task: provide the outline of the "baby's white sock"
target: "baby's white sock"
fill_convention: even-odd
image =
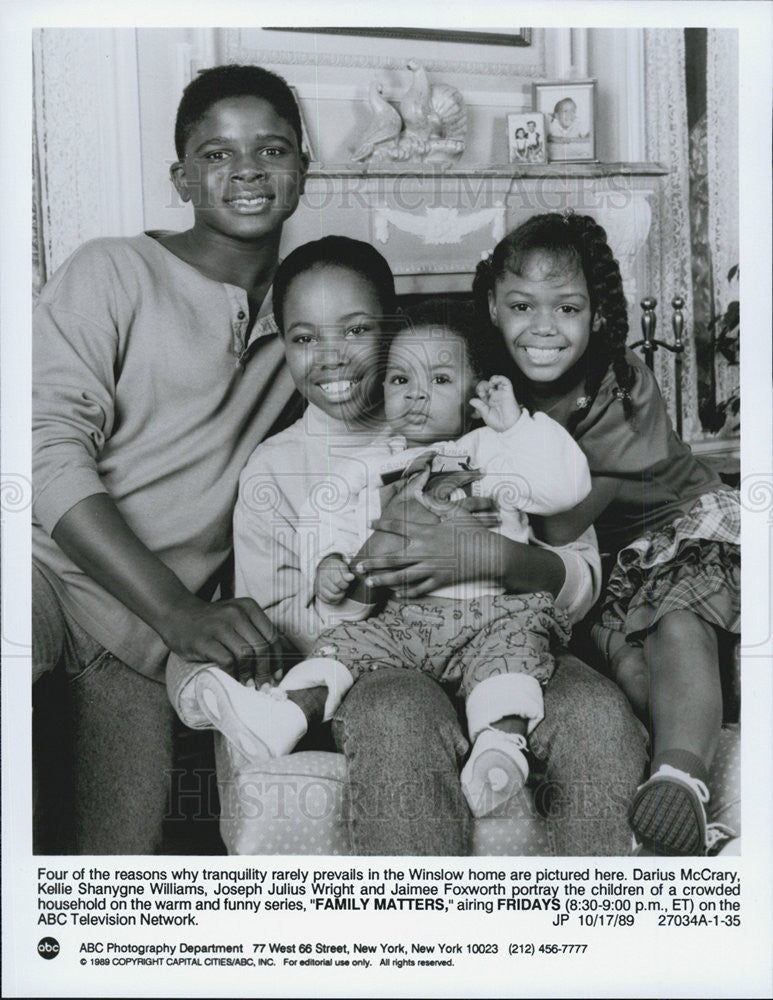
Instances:
[[[288,698],[285,692],[266,684],[259,690],[242,685],[219,668],[209,667],[195,676],[195,689],[199,708],[217,730],[252,762],[288,754],[307,730],[307,720],[301,709]]]
[[[209,720],[201,710],[196,693],[196,675],[193,675],[177,693],[177,702],[175,707],[182,722],[190,728],[208,728]]]
[[[529,769],[528,762],[523,752],[528,747],[523,735],[509,733],[488,727],[480,733],[475,740],[469,757],[461,773],[461,783],[463,792],[473,815],[477,817],[487,816],[515,795],[523,786],[528,777]]]
[[[279,688],[284,691],[295,691],[324,686],[328,691],[325,703],[323,721],[330,721],[353,683],[354,679],[348,668],[341,662],[332,657],[319,656],[309,658],[293,666],[281,680]]]

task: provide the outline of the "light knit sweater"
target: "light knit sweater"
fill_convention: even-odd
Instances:
[[[267,435],[291,398],[293,387],[267,300],[249,336],[247,293],[241,288],[209,279],[171,253],[148,233],[131,238],[99,239],[84,245],[57,271],[42,292],[34,317],[33,452],[33,554],[55,589],[66,611],[100,643],[136,670],[161,681],[167,650],[157,633],[75,566],[50,537],[59,519],[77,503],[94,494],[107,493],[139,539],[193,591],[210,598],[214,578],[230,554],[232,514],[239,473],[256,445]]]
[[[369,445],[385,436],[375,430],[355,433],[344,422],[328,416],[310,404],[300,421],[263,443],[254,451],[241,475],[238,498],[234,514],[235,582],[237,596],[250,596],[259,603],[281,631],[307,654],[319,633],[342,618],[357,617],[357,609],[345,602],[334,607],[307,595],[301,563],[302,535],[301,513],[309,497],[315,494],[317,507],[334,506],[348,495],[348,484],[362,477],[361,455]],[[555,603],[566,611],[573,622],[583,618],[600,593],[600,559],[592,528],[573,544],[553,549],[566,566],[565,581]]]
[[[534,540],[527,515],[550,516],[570,509],[586,498],[592,488],[586,457],[565,429],[544,413],[531,415],[524,411],[512,427],[500,433],[486,426],[474,429],[457,439],[407,448],[405,439],[397,436],[358,450],[355,478],[348,481],[349,496],[339,496],[334,506],[321,504],[311,496],[301,510],[302,570],[306,579],[306,593],[311,598],[317,567],[326,556],[337,552],[348,560],[354,557],[371,533],[370,523],[381,515],[380,488],[383,476],[402,472],[415,459],[430,452],[462,462],[462,467],[479,470],[483,477],[471,484],[471,495],[492,498],[501,520],[495,531],[524,544]],[[484,594],[503,594],[505,589],[493,582],[474,580],[436,589],[431,596],[465,599]],[[334,465],[330,472],[341,477]]]

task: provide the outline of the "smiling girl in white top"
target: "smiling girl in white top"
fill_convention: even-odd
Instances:
[[[435,588],[426,599],[407,600],[391,594],[382,613],[362,621],[376,609],[352,598],[356,564],[374,552],[370,522],[382,512],[377,492],[384,472],[390,482],[404,474],[383,511],[388,517],[410,507],[410,519],[454,517],[457,508],[424,493],[432,472],[428,452],[442,454],[481,495],[495,498],[506,536],[526,544],[530,538],[527,513],[554,513],[572,507],[589,492],[590,479],[584,458],[567,433],[543,414],[534,419],[519,408],[507,378],[479,379],[483,366],[471,307],[439,299],[400,319],[401,329],[390,345],[384,384],[385,424],[375,404],[384,374],[379,358],[390,339],[384,323],[375,322],[374,283],[355,270],[318,262],[294,275],[280,306],[287,361],[296,384],[311,404],[360,433],[361,447],[340,459],[332,455],[324,495],[314,488],[298,513],[298,533],[313,542],[302,557],[304,608],[294,607],[301,621],[282,621],[285,632],[304,634],[303,616],[337,625],[320,636],[306,661],[291,669],[277,688],[250,689],[214,667],[201,670],[180,701],[184,722],[203,715],[252,760],[288,753],[306,731],[322,686],[326,718],[330,718],[354,680],[365,671],[397,666],[423,670],[465,696],[469,729],[475,745],[462,774],[462,786],[473,814],[486,815],[521,788],[528,774],[525,736],[543,717],[541,686],[553,675],[552,643],[568,639],[569,621],[550,593],[507,594],[484,564],[476,567],[474,583],[457,588]],[[265,489],[250,490],[256,504],[272,502]],[[487,425],[469,431],[477,413]],[[384,535],[392,549],[399,547],[399,538]],[[273,576],[280,568],[263,566],[263,573]],[[282,291],[281,270],[274,283]]]

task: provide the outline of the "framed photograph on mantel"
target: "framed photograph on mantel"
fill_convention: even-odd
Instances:
[[[596,133],[596,80],[565,80],[553,82],[542,82],[533,84],[534,108],[545,115],[547,132],[547,158],[549,162],[589,161],[595,159]]]
[[[527,112],[507,114],[508,138],[509,162],[522,164],[539,163],[546,163],[546,143],[545,116],[539,112]]]

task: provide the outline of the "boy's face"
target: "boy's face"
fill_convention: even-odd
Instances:
[[[420,327],[399,333],[390,347],[384,390],[385,414],[391,428],[404,435],[410,443],[429,443],[457,438],[464,432],[467,421],[468,403],[473,394],[476,380],[467,359],[466,347],[461,337],[451,331]]]
[[[172,179],[183,201],[192,201],[197,225],[239,240],[254,240],[276,232],[294,211],[303,188],[308,162],[300,153],[294,128],[265,100],[250,95],[216,101],[196,125],[188,138],[184,160],[172,166]]]
[[[297,389],[309,401],[331,416],[357,423],[371,414],[380,397],[381,305],[372,285],[358,273],[336,266],[327,266],[302,273],[292,280],[285,295],[283,314],[284,330],[283,336],[286,360]]]

